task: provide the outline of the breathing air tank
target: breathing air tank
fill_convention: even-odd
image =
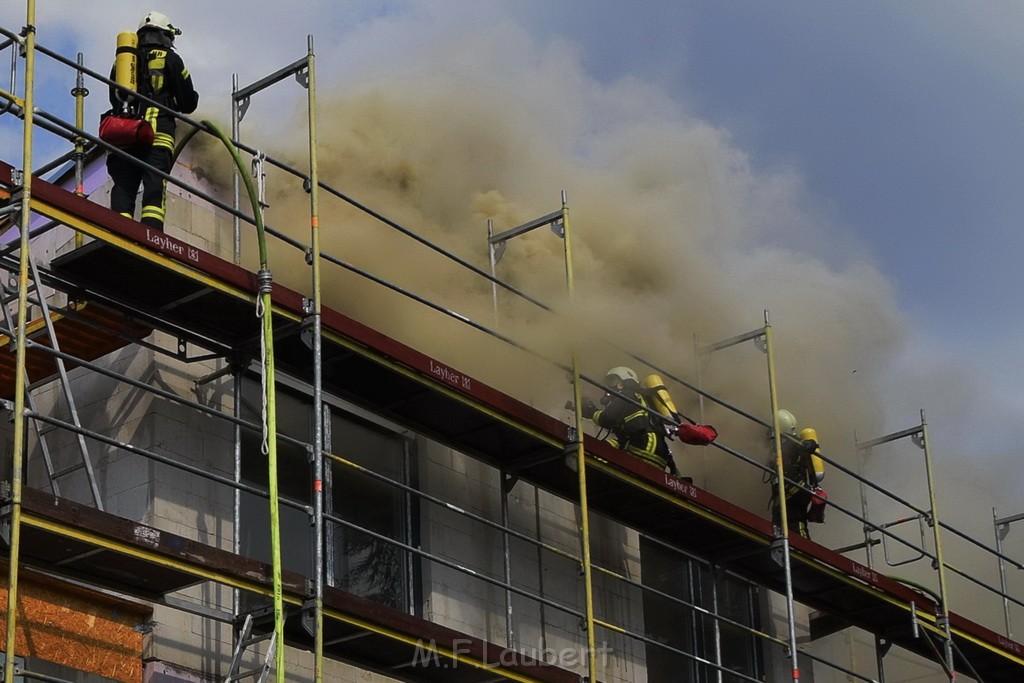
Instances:
[[[675,422],[679,422],[678,412],[674,403],[660,376],[656,374],[651,374],[645,379],[644,384],[648,395],[651,399],[652,407],[660,414],[664,417]]]
[[[820,450],[816,449],[810,456],[811,466],[815,480],[812,484],[820,483],[823,479],[825,466],[823,460],[820,456]],[[815,429],[811,428],[804,428],[799,432],[799,437],[802,441],[813,440],[818,444],[818,437]]]
[[[135,32],[128,31],[117,34],[117,48],[115,58],[115,83],[134,92],[138,90],[137,77],[137,55],[138,37]],[[119,91],[116,96],[125,102],[130,97]]]

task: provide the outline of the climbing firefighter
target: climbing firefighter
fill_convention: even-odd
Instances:
[[[781,408],[777,413],[781,439],[787,519],[789,528],[805,538],[809,538],[808,521],[823,522],[823,518],[826,495],[819,485],[824,476],[824,463],[820,455],[816,431],[812,428],[804,428],[798,432],[796,417],[789,411]],[[771,483],[771,504],[773,525],[781,526],[781,513],[778,501],[778,488],[770,474],[767,478]]]
[[[109,99],[115,111],[141,116],[152,126],[155,136],[151,145],[125,148],[124,152],[164,173],[170,174],[175,138],[176,120],[171,111],[188,114],[195,111],[199,98],[188,70],[173,47],[175,37],[182,33],[165,14],[151,10],[140,22],[137,32],[137,70],[134,74],[139,93],[159,103],[161,108],[143,102],[125,90],[110,86]],[[166,180],[155,172],[117,154],[108,154],[107,167],[113,182],[111,193],[111,209],[132,218],[140,183],[142,187],[141,223],[162,232],[164,223]],[[118,72],[116,66],[111,75],[112,81]]]
[[[629,367],[612,367],[606,374],[604,382],[608,390],[600,402],[604,405],[600,410],[588,397],[581,400],[582,416],[609,432],[605,442],[615,447],[624,449],[630,454],[663,470],[668,468],[671,473],[679,474],[666,440],[666,431],[664,423],[652,406],[647,392],[642,388],[637,373]]]

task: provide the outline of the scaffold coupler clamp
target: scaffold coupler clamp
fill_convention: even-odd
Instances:
[[[13,488],[11,482],[6,479],[0,482],[0,538],[6,545],[10,546],[11,536],[11,520],[13,505]]]
[[[302,326],[300,332],[300,339],[309,349],[313,349],[314,345],[315,329],[316,318],[315,307],[313,300],[303,297],[301,304],[304,317]]]
[[[315,636],[316,632],[315,612],[316,608],[316,597],[305,599],[302,605],[301,614],[301,622],[304,629],[311,636]],[[311,588],[307,585],[307,591]]]
[[[578,452],[581,442],[577,437],[575,428],[569,426],[568,430],[569,434],[568,439],[562,451],[564,464],[574,472],[578,471]]]
[[[773,525],[774,538],[769,546],[769,553],[772,561],[782,568],[785,564],[785,540],[781,535],[781,529],[778,525]]]
[[[272,291],[272,286],[273,280],[271,270],[262,267],[257,273],[258,291],[259,294],[270,294]]]
[[[29,24],[22,28],[18,36],[19,56],[23,58],[27,55],[27,45],[26,43],[28,35],[36,33],[36,26]]]
[[[753,339],[753,344],[757,350],[763,353],[767,353],[767,340],[766,335],[762,334]]]

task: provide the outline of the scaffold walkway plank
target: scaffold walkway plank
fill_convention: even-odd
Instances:
[[[561,459],[570,429],[566,424],[331,309],[324,309],[324,390],[341,396],[506,471],[516,471],[527,481],[573,501],[578,494],[576,476]],[[53,261],[53,269],[83,290],[141,307],[147,300],[136,279],[111,277],[100,265],[114,262],[184,291],[203,286],[201,306],[195,297],[165,303],[164,313],[176,324],[193,323],[221,343],[243,346],[255,342],[247,330],[254,325],[247,305],[256,293],[256,275],[38,180],[34,185],[33,209],[103,240]],[[590,509],[713,561],[769,589],[784,591],[784,569],[773,559],[771,522],[673,476],[660,472],[597,440],[586,437]],[[923,630],[939,635],[932,599],[812,541],[792,535],[794,597],[802,603],[840,617],[899,646],[930,658],[934,657],[927,639],[915,636],[910,614],[914,611]],[[950,618],[956,645],[985,681],[1018,681],[1024,677],[1024,647],[954,613]],[[294,325],[292,334],[283,328],[277,343],[278,369],[306,380],[310,372],[309,351]],[[302,296],[275,284],[273,306],[292,321],[302,320]],[[9,168],[0,164],[0,185],[9,181]]]
[[[474,683],[492,680],[527,681],[547,681],[553,683],[580,683],[580,675],[538,659],[408,614],[399,613],[367,599],[328,586],[325,592],[325,653],[354,662],[394,678],[426,681]],[[296,634],[301,625],[294,618],[288,621],[286,634]]]
[[[208,579],[265,596],[271,594],[271,573],[269,565],[177,535],[32,488],[23,488],[22,515],[21,556],[39,567],[132,595],[154,599]],[[292,600],[299,605],[306,586],[304,578],[290,571],[285,580],[286,590],[297,597]]]
[[[274,590],[268,564],[33,489],[23,488],[20,558],[30,566],[125,594],[152,600],[191,585],[208,580],[270,598]],[[579,683],[578,675],[487,642],[330,587],[325,597],[325,655],[371,667],[396,678],[419,681],[458,681],[480,683],[499,680],[526,683]],[[302,623],[302,606],[309,595],[308,582],[301,574],[286,570],[283,575],[284,601],[289,607],[287,642],[304,649],[312,648],[312,638]]]

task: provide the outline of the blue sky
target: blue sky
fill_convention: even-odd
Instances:
[[[978,3],[914,0],[902,2],[618,2],[556,3],[527,0],[512,2],[202,2],[179,0],[160,7],[186,30],[178,45],[203,95],[199,114],[224,118],[232,71],[248,83],[303,56],[308,33],[316,40],[320,86],[345,91],[380,82],[397,91],[431,87],[439,74],[469,90],[508,97],[522,106],[515,117],[551,119],[522,128],[552,136],[549,143],[611,175],[633,168],[617,160],[693,148],[722,181],[715,191],[733,200],[712,207],[716,236],[731,249],[715,253],[738,264],[729,284],[744,282],[739,267],[772,269],[768,257],[780,253],[802,265],[804,281],[779,284],[784,295],[817,305],[807,292],[864,293],[866,317],[850,319],[861,303],[823,300],[821,310],[832,308],[839,334],[886,319],[901,339],[874,370],[888,415],[872,434],[914,425],[921,407],[933,417],[936,443],[949,454],[965,452],[1020,473],[1019,452],[1024,446],[1024,366],[1018,359],[1024,316],[1017,300],[1024,220],[1024,84],[1018,75],[1024,52],[1024,5],[1005,0]],[[39,40],[54,48],[85,52],[87,66],[105,71],[114,32],[134,26],[150,2],[95,0],[85,13],[77,0],[39,2]],[[801,328],[795,314],[787,321],[785,296],[762,298],[755,284],[746,313],[778,305],[781,327]],[[0,157],[9,160],[20,151],[19,130],[0,118]],[[24,4],[13,0],[0,7],[0,23],[9,28],[24,24]],[[1024,504],[1012,477],[999,483],[1006,507]],[[48,103],[64,96],[66,86],[43,78],[40,99]],[[103,109],[102,97],[88,99],[91,119]],[[658,163],[685,176],[686,167],[658,157]],[[666,130],[664,151],[649,130]],[[812,331],[831,344],[827,328]],[[626,152],[628,143],[651,148]]]
[[[1007,305],[1019,288],[1016,263],[1023,250],[1019,222],[1024,213],[1024,144],[1019,117],[1024,97],[1017,70],[1024,42],[1006,31],[1024,21],[1019,4],[926,2],[879,3],[704,3],[665,3],[638,20],[635,7],[603,2],[577,13],[558,4],[526,3],[537,28],[552,27],[582,44],[588,69],[608,77],[636,74],[657,81],[694,114],[726,128],[758,168],[788,166],[800,173],[810,196],[838,224],[862,238],[897,287],[899,301],[928,332],[966,346],[989,345],[1000,332],[1014,337],[1024,325],[1019,306]]]
[[[996,418],[996,434],[986,428],[986,438],[1020,447],[1024,405],[1019,339],[1024,330],[1024,308],[1020,304],[1020,259],[1024,252],[1024,130],[1021,125],[1024,93],[1018,69],[1024,54],[1024,6],[1013,2],[974,3],[909,1],[897,3],[741,2],[660,3],[640,9],[614,2],[590,3],[584,11],[563,4],[532,2],[519,5],[536,31],[568,37],[580,46],[587,70],[606,78],[634,75],[657,83],[688,112],[728,131],[732,143],[761,171],[788,169],[806,189],[799,202],[833,229],[852,236],[889,281],[914,339],[895,366],[916,376],[928,365],[951,366],[986,387],[996,408],[979,411]],[[841,246],[808,242],[803,246],[831,264],[842,260]],[[938,386],[900,397],[925,408]],[[960,415],[972,414],[977,404],[970,392],[961,399]]]

